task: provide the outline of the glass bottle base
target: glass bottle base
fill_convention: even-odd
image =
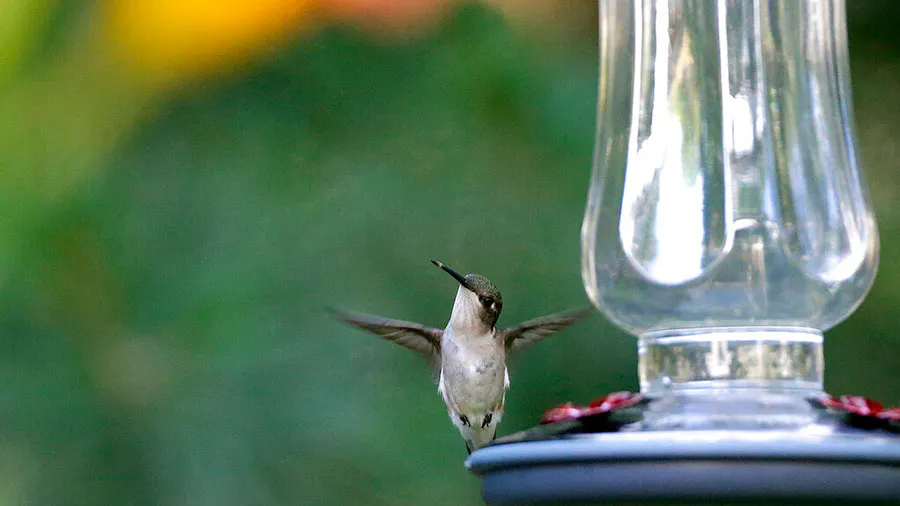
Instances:
[[[654,399],[645,415],[641,430],[702,429],[798,429],[813,424],[817,414],[806,399],[822,394],[823,374],[822,333],[815,329],[782,327],[714,328],[690,331],[647,333],[639,338],[639,368],[642,393]]]
[[[821,332],[815,329],[785,327],[725,328],[695,330],[654,332],[641,335],[639,339],[639,372],[641,391],[649,395],[668,393],[677,390],[697,390],[747,388],[803,391],[812,394],[822,391],[824,365]]]

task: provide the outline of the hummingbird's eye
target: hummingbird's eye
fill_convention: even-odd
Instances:
[[[480,297],[479,298],[479,299],[482,305],[488,308],[490,307],[494,304],[494,300],[490,297],[484,296]]]

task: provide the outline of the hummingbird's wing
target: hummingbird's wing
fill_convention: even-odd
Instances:
[[[590,308],[586,307],[554,314],[526,321],[514,327],[501,330],[500,335],[504,341],[508,354],[513,354],[528,346],[569,326],[585,316],[590,312]]]
[[[432,359],[440,355],[440,344],[443,331],[439,329],[427,327],[418,323],[353,312],[347,312],[335,309],[331,309],[332,314],[338,319],[379,336]]]

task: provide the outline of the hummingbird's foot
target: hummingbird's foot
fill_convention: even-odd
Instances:
[[[492,413],[487,413],[484,418],[482,422],[481,427],[483,429],[490,425],[490,424],[492,420]]]
[[[459,419],[462,424],[467,427],[471,427],[471,424],[467,416],[463,414],[459,414]]]

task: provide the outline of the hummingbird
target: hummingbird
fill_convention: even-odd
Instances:
[[[503,307],[502,294],[488,278],[475,273],[464,276],[442,263],[432,259],[433,264],[445,271],[457,281],[459,285],[449,321],[444,329],[428,327],[418,323],[375,316],[360,313],[332,310],[339,319],[423,355],[430,360],[438,383],[438,390],[446,405],[451,422],[456,426],[464,439],[469,453],[491,442],[504,413],[506,391],[510,387],[507,358],[528,346],[569,326],[587,314],[587,307],[529,320],[507,329],[497,329],[496,324]]]

